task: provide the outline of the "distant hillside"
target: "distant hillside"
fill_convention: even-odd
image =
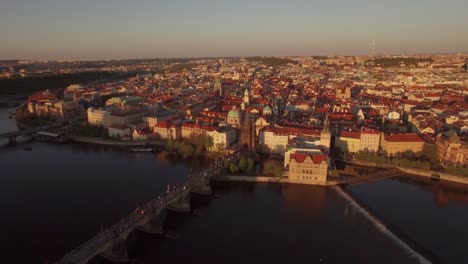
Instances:
[[[106,72],[89,72],[87,73],[81,73],[65,74],[36,77],[31,77],[8,79],[0,79],[0,95],[18,95],[29,94],[38,91],[47,90],[45,89],[55,90],[60,88],[64,88],[69,85],[79,83],[102,79],[117,78],[117,77],[121,78],[125,76],[114,73]]]
[[[275,57],[260,57],[256,56],[258,57],[250,57],[244,58],[248,61],[253,62],[260,62],[268,66],[273,67],[283,66],[289,63],[297,64],[296,63],[296,62],[292,60],[288,59],[279,58]]]
[[[407,66],[417,66],[418,63],[423,62],[427,62],[431,63],[434,62],[432,58],[375,58],[377,59],[372,59],[365,61],[368,63],[374,63],[374,65],[376,65],[384,67],[398,67],[402,64],[404,64]]]

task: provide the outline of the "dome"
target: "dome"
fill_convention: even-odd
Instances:
[[[235,105],[228,113],[228,118],[240,118],[240,115],[238,111],[237,112]]]
[[[272,109],[267,105],[266,105],[263,110],[265,113],[271,113],[272,111]]]

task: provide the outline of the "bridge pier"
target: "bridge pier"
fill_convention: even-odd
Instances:
[[[126,242],[124,239],[119,239],[118,241],[114,243],[111,247],[99,255],[112,262],[119,263],[125,263],[130,261],[128,254],[128,252]]]
[[[161,213],[147,223],[138,226],[137,228],[138,230],[151,235],[162,234],[164,233],[164,228],[163,228],[165,220],[167,216],[167,211],[162,209]]]
[[[191,211],[190,202],[191,194],[191,190],[192,189],[188,188],[182,192],[181,193],[177,199],[169,204],[167,207],[167,209],[177,212],[189,212]]]
[[[204,183],[199,185],[196,185],[190,190],[194,193],[202,195],[211,195],[213,194],[211,186],[209,182],[208,183]]]

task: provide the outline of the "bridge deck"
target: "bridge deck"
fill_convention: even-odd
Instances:
[[[199,172],[192,173],[185,183],[173,190],[162,195],[157,199],[152,200],[144,206],[133,212],[128,216],[116,223],[104,232],[95,236],[63,257],[57,264],[82,264],[86,263],[94,257],[104,252],[119,240],[126,237],[132,230],[137,229],[140,225],[145,224],[153,217],[157,215],[166,207],[181,195],[187,189],[191,188],[201,181],[220,171],[220,166],[211,167]]]
[[[44,126],[28,129],[15,131],[3,133],[0,134],[0,138],[7,138],[14,137],[22,135],[26,135],[34,133],[45,130],[51,127],[58,125],[58,123],[57,123],[46,126]]]

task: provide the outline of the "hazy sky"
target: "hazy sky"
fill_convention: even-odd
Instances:
[[[123,58],[224,56],[366,54],[370,52],[371,40],[376,40],[376,53],[387,53],[466,52],[468,48],[468,0],[268,0],[133,0],[0,0],[0,59],[100,59]]]

